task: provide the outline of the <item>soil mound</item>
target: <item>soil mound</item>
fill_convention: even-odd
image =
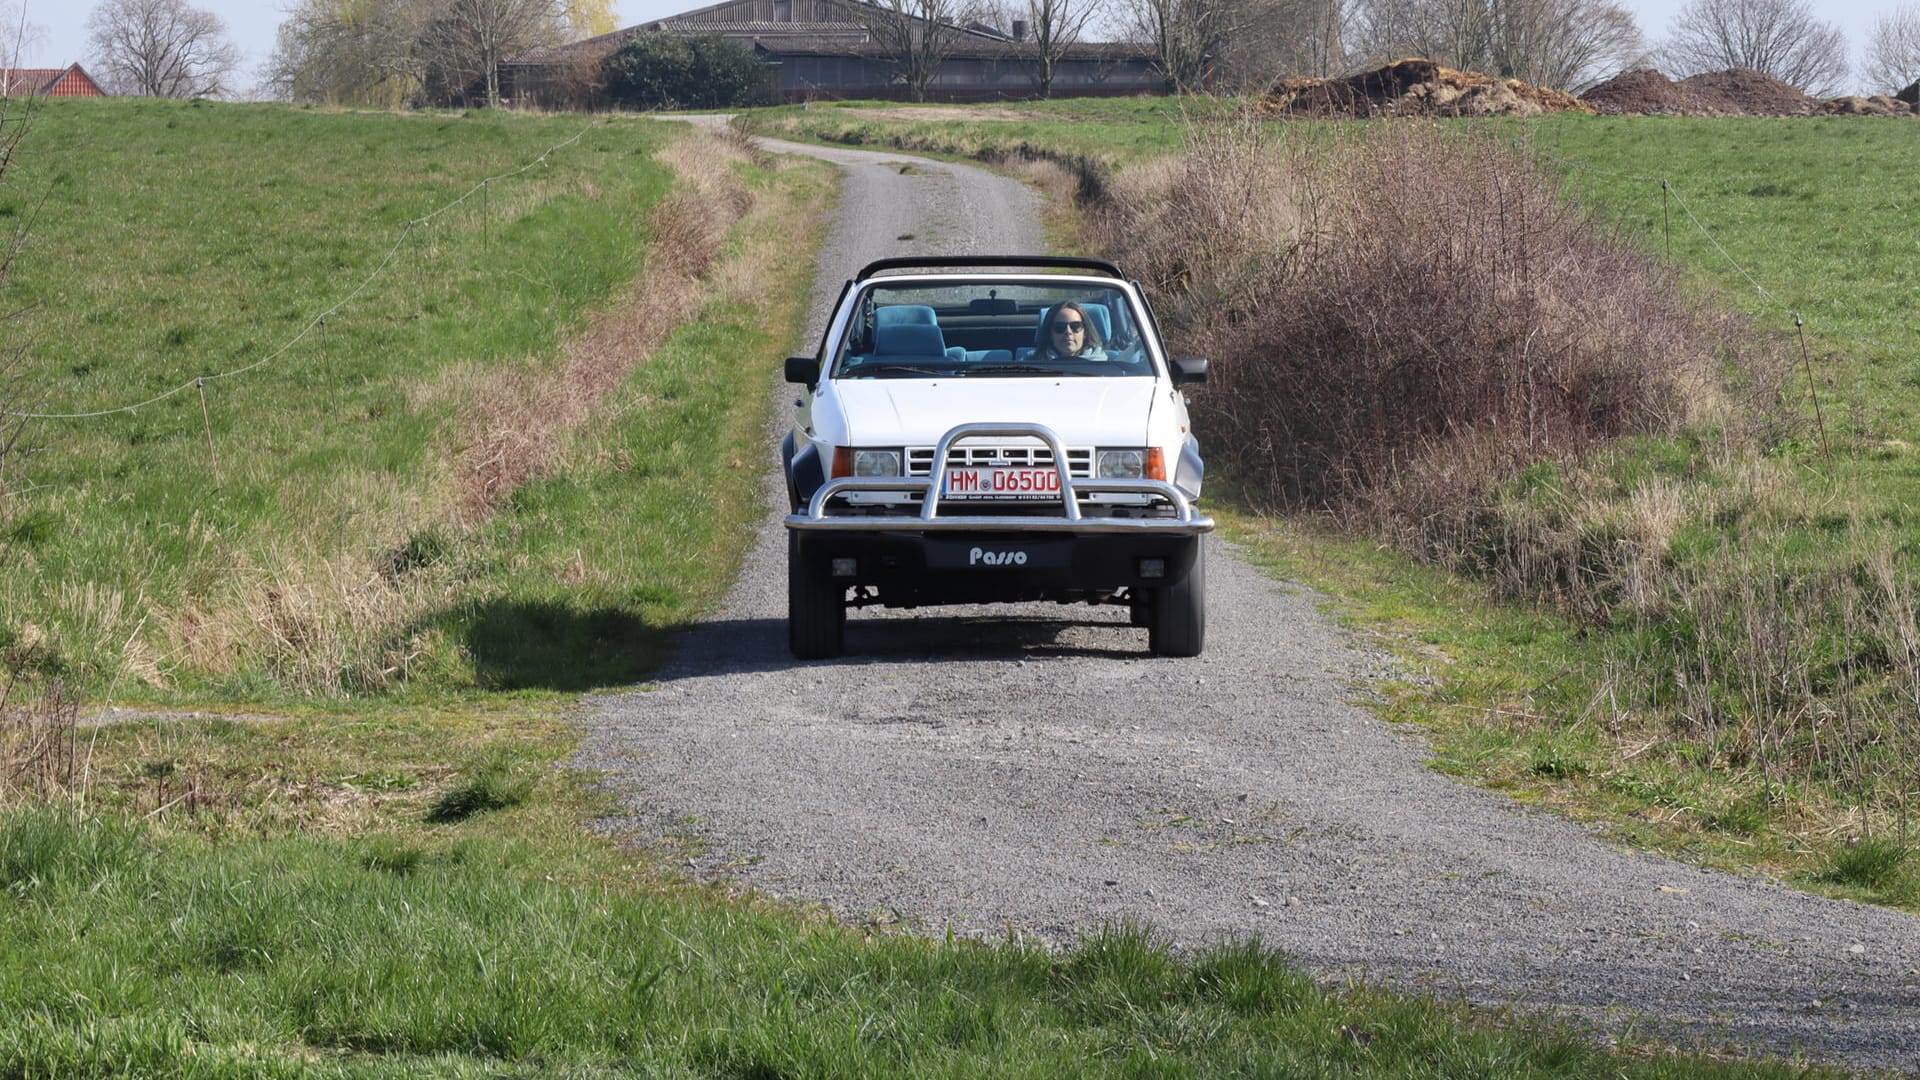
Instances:
[[[1719,116],[1804,116],[1827,112],[1847,112],[1870,115],[1890,115],[1899,111],[1878,104],[1886,99],[1833,99],[1847,104],[1825,103],[1776,78],[1757,71],[1741,69],[1704,73],[1673,82],[1655,68],[1628,71],[1586,91],[1580,99],[1604,114]]]
[[[1581,95],[1581,99],[1602,114],[1654,115],[1659,114],[1686,115],[1694,113],[1701,107],[1690,92],[1655,69],[1645,68],[1625,72],[1591,88]]]
[[[1574,111],[1591,112],[1595,109],[1568,94],[1514,80],[1455,70],[1422,58],[1407,58],[1360,74],[1334,79],[1299,78],[1281,81],[1261,105],[1267,113],[1324,117],[1533,115],[1545,112]]]
[[[1819,101],[1785,82],[1757,71],[1736,68],[1725,71],[1698,74],[1680,81],[1680,85],[1695,94],[1712,110],[1723,115],[1748,116],[1785,116],[1808,115],[1818,110]]]
[[[1898,92],[1895,96],[1897,100],[1911,104],[1920,105],[1920,79]]]

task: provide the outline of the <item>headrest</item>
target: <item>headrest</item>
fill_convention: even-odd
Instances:
[[[883,326],[905,324],[918,324],[933,325],[937,323],[934,309],[927,305],[890,305],[877,308],[875,312],[875,326]]]
[[[933,357],[945,356],[944,336],[936,325],[910,324],[877,325],[875,329],[875,354]]]

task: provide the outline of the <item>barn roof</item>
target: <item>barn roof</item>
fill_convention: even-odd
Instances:
[[[0,68],[0,96],[47,96],[62,97],[85,96],[103,96],[104,92],[79,64],[75,63],[63,68]]]

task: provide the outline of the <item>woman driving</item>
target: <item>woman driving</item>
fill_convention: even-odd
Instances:
[[[1034,359],[1039,360],[1077,358],[1081,359],[1104,358],[1105,343],[1098,327],[1078,303],[1069,301],[1057,305],[1048,313],[1045,339],[1037,348]]]

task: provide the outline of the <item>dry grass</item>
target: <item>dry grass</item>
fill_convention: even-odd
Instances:
[[[14,676],[10,675],[0,693],[0,808],[25,800],[49,800],[80,796],[87,778],[78,738],[79,701],[56,679],[34,694]]]

